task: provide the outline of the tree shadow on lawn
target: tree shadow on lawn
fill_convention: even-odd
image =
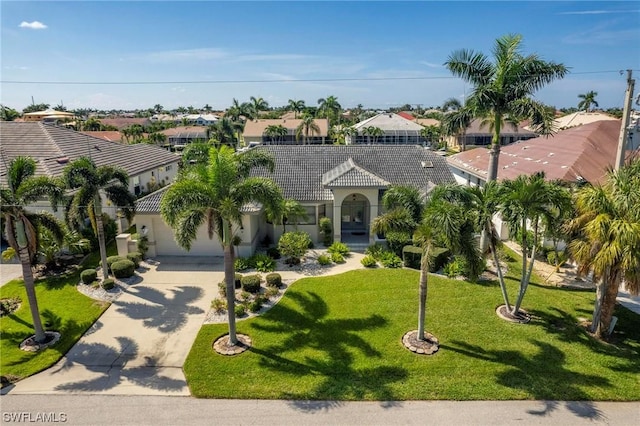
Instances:
[[[548,415],[559,406],[555,400],[580,401],[567,403],[566,407],[578,417],[596,420],[606,420],[602,412],[590,401],[588,396],[580,389],[585,386],[610,387],[611,385],[608,379],[594,375],[590,375],[568,370],[564,367],[566,354],[551,344],[535,340],[530,341],[539,348],[538,353],[531,355],[512,350],[488,350],[476,345],[472,345],[459,341],[453,341],[451,346],[442,347],[473,358],[495,363],[503,364],[512,368],[497,374],[497,382],[504,386],[525,391],[534,400],[545,400],[543,409],[538,411],[530,410],[530,414],[542,416]]]
[[[117,311],[133,319],[142,320],[145,327],[156,328],[163,333],[170,333],[181,329],[187,322],[189,315],[204,314],[202,308],[190,305],[203,297],[204,291],[199,287],[183,286],[169,290],[174,296],[169,299],[166,294],[156,289],[148,287],[137,287],[127,292],[153,304],[117,300],[113,302]]]
[[[278,305],[278,314],[265,316],[263,320],[272,322],[266,325],[258,323],[252,324],[252,328],[262,331],[282,335],[284,340],[279,344],[260,349],[252,346],[249,350],[261,356],[260,363],[262,367],[296,377],[305,376],[320,376],[324,380],[311,390],[298,392],[285,391],[280,397],[291,400],[290,406],[301,411],[313,411],[326,410],[341,406],[343,399],[360,400],[372,394],[386,408],[398,406],[394,393],[388,385],[405,379],[409,376],[406,369],[395,366],[381,366],[357,369],[353,366],[354,360],[353,349],[359,350],[365,357],[382,359],[383,355],[356,332],[381,328],[389,322],[381,315],[372,315],[366,318],[327,319],[328,307],[322,298],[313,292],[303,293],[288,293],[289,297],[297,302],[302,311],[294,310],[282,305]],[[294,353],[310,349],[326,353],[326,357],[305,357],[303,362],[285,357],[287,353]]]

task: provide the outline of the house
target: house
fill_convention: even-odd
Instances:
[[[198,141],[209,141],[209,130],[207,127],[197,126],[181,126],[179,127],[171,128],[160,131],[159,133],[164,134],[167,138],[167,144],[171,147],[178,150],[183,149],[187,144]]]
[[[621,120],[605,120],[568,129],[549,137],[540,137],[515,143],[501,148],[497,180],[513,179],[522,174],[531,174],[542,171],[549,180],[558,179],[569,182],[582,182],[601,183],[608,169],[615,163]],[[489,149],[477,148],[447,157],[448,164],[457,182],[461,184],[476,185],[485,183],[489,161]]]
[[[64,168],[73,161],[82,156],[90,157],[97,166],[109,165],[122,167],[129,174],[129,191],[135,194],[146,192],[159,185],[171,183],[176,176],[180,157],[155,146],[145,144],[127,145],[90,136],[67,128],[39,122],[0,122],[1,147],[0,152],[0,182],[6,186],[7,166],[12,159],[18,156],[32,157],[37,163],[36,175],[44,175],[52,177],[62,177]],[[105,203],[105,211],[109,211],[108,207]]]
[[[357,133],[352,136],[348,135],[345,139],[347,145],[366,144],[391,144],[396,145],[403,144],[422,145],[427,142],[421,134],[424,127],[397,114],[383,112],[358,123],[353,126]],[[368,133],[370,128],[377,128],[381,130],[380,135],[373,135]]]
[[[399,115],[399,116],[408,120],[414,121],[416,119],[414,115],[407,111],[401,111],[396,114]]]
[[[447,140],[447,147],[459,149],[463,151],[470,147],[490,145],[492,143],[493,133],[489,125],[483,123],[483,119],[474,119],[465,130],[464,134],[456,136],[450,136]],[[538,134],[519,125],[505,122],[500,132],[500,145],[507,145],[522,140],[526,140],[538,137]]]
[[[418,118],[413,121],[425,127],[432,126],[434,126],[439,127],[441,123],[439,122],[441,121],[433,118]]]
[[[287,225],[287,230],[297,229],[308,233],[316,245],[322,240],[318,230],[319,219],[326,216],[332,221],[335,240],[364,248],[376,239],[370,235],[370,221],[382,213],[381,200],[384,191],[391,185],[400,184],[414,186],[426,194],[434,185],[455,182],[444,158],[416,145],[391,146],[277,145],[263,145],[253,149],[264,150],[273,155],[275,160],[275,169],[273,175],[265,169],[254,170],[254,175],[272,178],[281,188],[285,198],[298,200],[306,209],[307,218]],[[222,256],[223,252],[217,240],[210,240],[204,226],[199,229],[197,238],[190,252],[186,252],[175,243],[172,230],[164,223],[159,212],[160,203],[166,187],[137,201],[135,222],[139,230],[144,228],[149,240],[150,256],[169,255]],[[239,256],[247,256],[253,253],[260,242],[266,238],[275,243],[282,233],[282,226],[267,222],[260,205],[245,205],[242,225],[233,230],[241,239],[238,249]]]
[[[49,109],[41,111],[33,112],[23,114],[23,120],[26,122],[42,121],[51,123],[69,121],[75,119],[75,115],[73,113],[65,111],[59,111],[52,109]]]
[[[125,143],[126,141],[123,136],[121,132],[117,131],[81,131],[80,133],[93,137],[99,138],[107,141],[114,142]]]
[[[559,130],[564,130],[569,128],[604,120],[613,121],[619,120],[617,118],[601,112],[593,112],[579,111],[574,113],[559,117],[554,120],[554,127]],[[526,126],[525,129],[533,130]]]
[[[267,144],[304,144],[304,134],[299,139],[296,134],[303,120],[297,119],[282,118],[280,119],[268,119],[248,120],[245,124],[244,130],[242,135],[246,146],[251,142],[255,142]],[[329,126],[327,119],[314,119],[315,125],[319,128],[319,132],[309,132],[308,144],[323,144],[327,141]],[[282,126],[286,129],[287,133],[280,137],[270,137],[264,133],[269,126]]]
[[[147,118],[141,118],[119,117],[114,118],[102,118],[98,119],[102,125],[107,126],[112,126],[120,131],[126,128],[128,128],[134,125],[139,125],[143,127],[149,126],[152,122]]]

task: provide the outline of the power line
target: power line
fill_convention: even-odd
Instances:
[[[337,78],[297,79],[277,79],[263,80],[259,79],[251,80],[196,80],[174,81],[121,81],[117,82],[101,81],[31,81],[9,80],[0,80],[1,84],[31,84],[54,85],[153,85],[176,84],[237,84],[260,83],[283,83],[306,82],[342,82],[365,81],[378,81],[429,80],[440,80],[457,79],[460,77],[452,76],[424,76],[422,77],[381,77]],[[592,71],[574,72],[570,75],[600,74],[611,73],[620,73],[620,70],[604,70],[600,71]]]

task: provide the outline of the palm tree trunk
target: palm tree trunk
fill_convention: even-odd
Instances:
[[[498,276],[502,294],[505,305],[508,313],[512,310],[509,301],[506,286],[499,261],[495,244],[492,240],[490,243],[494,263],[496,266],[496,271]]]
[[[599,316],[597,319],[597,325],[594,329],[595,335],[601,338],[608,336],[611,323],[616,303],[620,280],[618,274],[614,273],[603,277],[603,283],[606,283],[601,295],[602,299],[600,306]],[[596,319],[594,316],[594,326],[596,323]]]
[[[537,239],[538,229],[537,218],[534,227],[534,236],[533,247],[531,251],[530,261],[527,266],[526,255],[523,250],[523,267],[522,278],[519,295],[515,305],[513,313],[516,314],[518,313],[523,299],[529,284],[532,272],[536,254],[537,248]],[[522,238],[526,239],[526,232],[524,237]]]
[[[228,314],[229,336],[229,345],[236,345],[238,342],[236,334],[235,307],[235,284],[234,255],[234,250],[232,242],[232,233],[231,224],[225,220],[224,229],[224,266],[226,289],[227,306]]]
[[[491,149],[490,150],[490,159],[487,180],[487,182],[494,181],[497,179],[499,160],[500,150],[501,148],[500,143],[500,139],[501,123],[502,119],[500,115],[496,114],[495,118],[494,127],[494,132]]]
[[[428,269],[429,265],[428,258],[429,252],[428,248],[425,248],[422,254],[419,287],[419,307],[418,330],[418,340],[426,340],[425,333],[425,324],[428,283]]]
[[[104,229],[102,218],[102,212],[100,196],[99,194],[96,194],[94,198],[94,212],[96,224],[96,228],[103,271],[103,280],[109,278],[109,273],[108,268],[106,247]]]

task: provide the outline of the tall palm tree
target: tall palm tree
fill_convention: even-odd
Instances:
[[[264,135],[270,138],[272,143],[277,140],[280,141],[283,137],[287,135],[288,131],[284,126],[280,125],[270,125],[265,128]]]
[[[289,110],[294,112],[294,119],[297,119],[297,115],[302,112],[305,108],[305,101],[303,100],[297,100],[289,99],[288,102],[288,108]]]
[[[369,126],[363,129],[363,134],[367,133],[369,143],[371,143],[371,137],[373,137],[373,144],[376,144],[379,138],[380,137],[384,135],[385,133],[381,128],[374,126]]]
[[[159,132],[154,132],[150,134],[149,133],[148,138],[149,142],[157,145],[161,145],[165,143],[168,137],[164,134]]]
[[[441,130],[439,126],[431,125],[426,126],[420,130],[420,135],[427,141],[429,146],[433,146],[435,142],[436,143],[440,141]]]
[[[277,217],[283,198],[280,188],[271,180],[263,177],[250,177],[251,170],[255,167],[266,167],[272,172],[275,166],[273,158],[265,150],[251,150],[238,155],[229,146],[211,147],[209,161],[206,167],[195,167],[188,170],[167,191],[161,201],[161,214],[166,223],[173,229],[176,242],[182,247],[189,250],[201,226],[206,225],[209,237],[217,236],[224,250],[224,261],[230,344],[235,345],[238,341],[236,336],[234,306],[235,300],[234,275],[234,225],[239,226],[242,222],[242,207],[248,203],[259,202],[272,217]]]
[[[640,207],[640,159],[636,159],[616,172],[610,172],[604,185],[584,186],[575,196],[577,215],[570,227],[579,232],[579,237],[569,243],[569,248],[579,265],[579,269],[582,273],[593,272],[597,288],[591,331],[601,338],[608,335],[620,285],[623,281],[629,293],[637,295],[640,290]]]
[[[543,104],[531,98],[532,94],[553,80],[564,77],[569,70],[563,65],[542,60],[535,54],[524,56],[521,52],[522,35],[506,35],[497,39],[493,50],[494,63],[484,54],[464,49],[453,52],[445,63],[446,67],[455,75],[472,84],[473,90],[464,107],[445,116],[445,121],[453,133],[464,128],[473,118],[489,119],[493,126],[493,132],[487,181],[496,180],[500,150],[500,133],[505,121],[510,118],[530,119],[537,132],[548,136],[553,130],[553,116]]]
[[[357,133],[354,127],[345,125],[340,123],[340,125],[336,125],[332,127],[332,135],[334,139],[334,145],[342,145],[346,144],[346,138],[352,136],[353,136]]]
[[[17,254],[21,263],[24,282],[33,322],[35,333],[35,342],[40,343],[45,341],[46,337],[39,313],[32,267],[32,262],[38,250],[39,242],[39,228],[45,228],[60,243],[64,237],[64,229],[52,215],[45,212],[37,213],[27,210],[27,206],[46,196],[51,200],[52,207],[55,209],[61,199],[64,190],[61,182],[45,176],[35,177],[36,163],[32,158],[24,157],[17,157],[9,162],[7,169],[7,186],[0,188],[0,209],[5,227],[5,235],[10,246]]]
[[[234,121],[226,117],[223,117],[219,120],[216,123],[210,126],[210,131],[209,136],[220,144],[235,147],[237,143],[239,134],[243,129],[242,123]]]
[[[252,110],[254,114],[254,118],[259,118],[259,115],[260,111],[265,111],[269,110],[269,106],[268,102],[261,97],[256,98],[256,97],[251,96],[250,98],[250,102],[251,110]]]
[[[318,115],[321,117],[325,117],[329,119],[329,125],[339,124],[342,108],[337,97],[331,95],[326,98],[322,98],[318,99]]]
[[[207,103],[203,108],[203,109],[206,113],[210,113],[212,111],[212,107]]]
[[[453,111],[458,111],[462,106],[461,102],[456,98],[451,97],[453,98],[448,98],[443,104],[441,108],[442,111],[446,113],[446,112]]]
[[[591,111],[591,106],[599,107],[599,105],[595,99],[598,93],[594,91],[590,91],[584,94],[579,94],[578,97],[582,100],[578,104],[577,108],[581,110],[585,110],[587,112]]]
[[[318,134],[320,133],[320,127],[316,124],[315,119],[312,115],[305,114],[302,118],[300,123],[296,129],[296,139],[299,140],[304,136],[303,143],[306,144],[309,142],[309,135]]]
[[[128,220],[132,220],[135,210],[135,196],[129,192],[129,176],[123,169],[113,166],[97,166],[89,157],[81,157],[64,167],[64,178],[67,188],[75,191],[70,202],[67,215],[71,230],[81,226],[85,218],[88,216],[98,240],[104,279],[109,277],[103,221],[102,204],[102,195],[122,212]]]

